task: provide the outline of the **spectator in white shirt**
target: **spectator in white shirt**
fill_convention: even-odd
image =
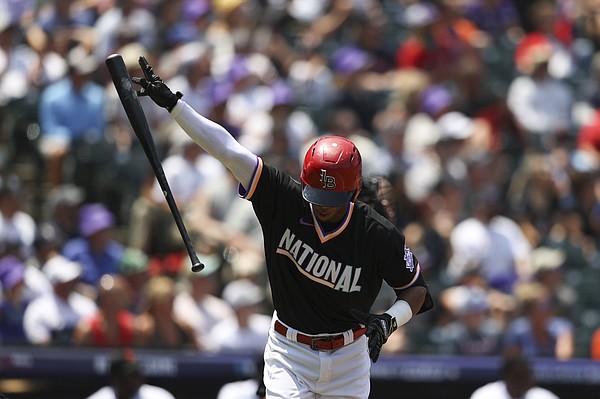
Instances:
[[[515,51],[515,63],[521,74],[510,83],[507,95],[507,106],[514,116],[517,123],[529,140],[531,149],[537,152],[546,152],[553,147],[557,138],[566,136],[572,128],[572,121],[571,116],[574,100],[572,91],[566,82],[555,78],[551,76],[548,69],[549,61],[554,51],[552,45],[546,37],[538,33],[531,33],[524,38]]]
[[[225,320],[231,320],[235,318],[233,309],[226,301],[218,296],[220,289],[219,273],[223,259],[217,249],[209,253],[202,251],[203,245],[198,246],[199,256],[206,268],[200,273],[191,273],[191,265],[187,264],[181,268],[181,282],[182,288],[175,297],[174,304],[174,313],[180,318],[187,320],[194,330],[202,349],[209,350],[209,343],[207,339],[214,326]]]
[[[459,222],[452,230],[449,239],[452,252],[448,267],[448,276],[456,282],[475,270],[484,279],[490,287],[509,294],[517,282],[526,281],[531,277],[531,271],[529,267],[529,258],[532,248],[517,223],[501,214],[501,194],[496,187],[490,185],[472,194],[473,215]]]
[[[271,316],[260,313],[261,306],[265,298],[265,292],[260,286],[248,279],[244,278],[230,281],[223,291],[222,297],[234,308],[236,318],[228,318],[214,326],[208,339],[217,352],[240,352],[257,354],[262,353],[267,342],[268,334],[271,322]]]
[[[0,255],[6,255],[10,254],[25,259],[33,253],[33,246],[37,224],[31,215],[23,210],[24,198],[24,190],[21,180],[16,174],[8,174],[0,175]]]
[[[57,254],[44,265],[43,270],[53,287],[52,291],[39,297],[29,304],[24,315],[24,327],[25,333],[30,343],[43,346],[47,345],[64,346],[73,344],[73,330],[82,317],[90,317],[98,310],[94,301],[88,297],[81,294],[75,290],[82,272],[80,265]]]

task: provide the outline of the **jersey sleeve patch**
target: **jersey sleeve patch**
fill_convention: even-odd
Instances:
[[[404,260],[406,264],[406,268],[412,273],[413,273],[415,267],[414,263],[414,259],[413,255],[411,251],[405,243],[404,248]]]
[[[240,183],[238,186],[238,196],[244,199],[250,200],[255,191],[261,176],[263,168],[263,162],[261,158],[257,156],[257,164],[255,168],[251,179],[249,184],[249,188],[245,189]]]
[[[403,257],[405,265],[405,267],[408,271],[411,278],[408,283],[401,286],[393,286],[394,289],[398,290],[402,290],[410,287],[415,284],[419,278],[420,274],[420,266],[418,262],[411,251],[405,243],[404,248],[404,253]]]

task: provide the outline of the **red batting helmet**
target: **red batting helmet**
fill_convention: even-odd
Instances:
[[[308,150],[305,157],[300,178],[303,187],[302,192],[304,199],[309,202],[317,205],[335,207],[342,206],[355,199],[360,190],[362,183],[362,162],[360,153],[354,144],[348,139],[337,136],[327,136],[317,140]]]

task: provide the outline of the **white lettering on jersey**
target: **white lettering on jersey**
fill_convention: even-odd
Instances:
[[[412,273],[414,269],[413,255],[409,248],[405,245],[404,246],[404,258],[406,266],[407,269]]]
[[[307,277],[314,281],[327,286],[333,289],[348,293],[361,291],[361,286],[358,284],[362,268],[349,265],[345,265],[330,258],[325,255],[318,254],[308,245],[297,239],[293,233],[287,228],[282,236],[276,252],[286,256],[295,264],[299,271]]]

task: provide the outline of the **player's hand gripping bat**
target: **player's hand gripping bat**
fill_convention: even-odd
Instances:
[[[145,59],[140,56],[140,64],[144,72],[146,84],[141,84],[140,78],[130,78],[121,55],[112,53],[105,61],[111,77],[129,121],[143,149],[161,188],[184,243],[192,264],[191,269],[195,272],[201,271],[205,267],[199,260],[174,199],[155,147],[154,141],[136,91],[132,84],[136,79],[148,95],[148,85],[159,91],[157,96],[166,101],[161,105],[170,111],[181,97],[181,93],[173,94],[166,86],[159,77],[155,75]],[[143,92],[138,94],[145,95]],[[152,97],[155,102],[156,98]]]

